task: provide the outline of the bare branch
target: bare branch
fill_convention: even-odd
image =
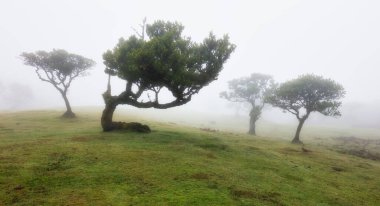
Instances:
[[[40,69],[37,67],[37,69],[35,71],[40,80],[51,83],[52,85],[53,83],[51,81],[44,78],[43,78],[39,72]]]
[[[74,75],[70,74],[69,77],[68,83],[64,86],[66,90],[69,88],[73,80],[80,75],[80,72],[76,72]]]
[[[130,27],[133,29],[137,36],[138,36],[142,39],[143,39],[143,35],[138,32],[134,27]]]

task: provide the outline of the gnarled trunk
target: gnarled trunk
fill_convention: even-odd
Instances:
[[[250,115],[249,131],[248,134],[252,135],[256,135],[256,123],[259,118],[260,118],[263,105],[262,106],[258,106],[253,103],[252,108],[249,115]]]
[[[67,97],[67,96],[66,92],[61,92],[61,94],[65,102],[66,107],[66,111],[62,116],[62,117],[67,118],[74,118],[76,117],[75,113],[72,112],[71,106]]]
[[[146,125],[140,124],[142,123],[132,122],[127,123],[125,122],[114,122],[113,119],[113,115],[118,103],[117,103],[111,99],[109,99],[113,97],[105,96],[107,95],[104,96],[106,104],[102,114],[101,121],[101,125],[103,129],[104,132],[107,132],[115,130],[127,130],[145,133],[147,133],[151,132],[150,128]]]
[[[101,119],[101,124],[104,132],[111,131],[115,129],[113,123],[112,118],[113,120],[113,114],[115,110],[117,105],[115,104],[110,103],[106,103],[105,108],[103,111]]]
[[[257,119],[258,119],[256,115],[252,115],[251,113],[250,117],[249,130],[248,134],[252,135],[256,135],[256,124],[255,126]]]
[[[302,144],[302,141],[300,141],[300,133],[306,119],[307,118],[303,118],[299,120],[299,122],[296,132],[295,136],[292,141],[293,144]]]

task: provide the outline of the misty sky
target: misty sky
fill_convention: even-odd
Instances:
[[[189,1],[162,0],[158,1],[96,0],[1,0],[0,7],[0,109],[64,107],[62,99],[52,86],[39,80],[31,67],[23,65],[19,56],[22,51],[32,52],[40,50],[64,49],[72,53],[76,53],[95,60],[98,64],[90,71],[91,75],[73,82],[69,95],[73,106],[94,105],[103,105],[101,94],[106,88],[106,77],[102,60],[102,55],[105,51],[114,47],[120,37],[127,37],[134,34],[132,27],[137,28],[145,16],[150,24],[155,20],[163,20],[178,21],[186,27],[184,33],[195,41],[202,41],[212,30],[219,38],[224,34],[229,34],[231,42],[238,46],[221,73],[219,79],[193,97],[193,101],[182,108],[200,111],[227,111],[228,102],[219,98],[219,93],[227,87],[227,81],[233,78],[247,76],[254,72],[270,74],[279,82],[286,81],[305,73],[313,73],[334,79],[346,88],[347,94],[343,103],[377,105],[380,101],[380,80],[380,1],[374,0],[281,0],[275,1],[269,0]],[[124,82],[114,82],[113,89],[114,94],[124,88]]]

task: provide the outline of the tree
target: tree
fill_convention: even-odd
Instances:
[[[59,92],[62,96],[64,100],[67,111],[61,116],[67,118],[73,118],[76,116],[72,111],[69,101],[67,97],[68,90],[73,80],[80,76],[83,76],[87,74],[86,71],[90,68],[96,64],[93,60],[83,57],[79,55],[69,53],[64,50],[60,49],[56,50],[49,52],[43,51],[39,51],[32,53],[23,52],[21,55],[25,65],[31,66],[35,68],[35,72],[40,80],[52,84]]]
[[[274,94],[268,98],[268,102],[274,106],[278,107],[295,115],[299,122],[295,136],[291,143],[301,144],[300,137],[299,139],[301,130],[306,120],[312,112],[318,112],[326,116],[341,116],[339,109],[342,103],[340,100],[344,97],[345,93],[343,86],[330,79],[326,79],[321,76],[310,74],[299,76],[297,79],[291,80],[282,84],[275,90]]]
[[[116,96],[111,96],[111,86],[109,81],[107,90],[103,95],[105,103],[105,108],[102,115],[101,122],[104,131],[109,131],[117,129],[131,129],[141,131],[150,132],[150,127],[136,123],[112,122],[113,112],[119,104],[125,104],[140,108],[151,108],[164,109],[179,106],[188,103],[191,99],[192,95],[198,93],[200,89],[217,79],[219,73],[222,69],[224,64],[234,50],[235,46],[229,42],[227,34],[221,39],[217,39],[212,33],[201,43],[192,42],[190,38],[181,36],[184,28],[181,24],[161,21],[157,21],[152,24],[147,24],[145,30],[147,39],[139,38],[134,35],[130,37],[126,40],[121,38],[115,48],[104,53],[103,57],[106,68],[105,72],[110,76],[116,76],[126,81],[125,91]],[[164,103],[160,97],[163,91],[168,92],[172,94],[172,100],[168,102]]]
[[[232,80],[228,82],[229,87],[229,91],[225,91],[220,94],[221,97],[233,102],[238,102],[249,103],[251,107],[250,114],[249,132],[248,133],[252,135],[256,135],[256,122],[260,117],[262,113],[263,107],[264,109],[266,96],[270,95],[273,90],[275,86],[274,81],[272,77],[268,75],[256,73],[254,73],[249,77],[245,77],[237,79]]]

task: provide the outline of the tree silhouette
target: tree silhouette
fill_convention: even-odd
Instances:
[[[341,116],[339,109],[342,103],[340,99],[344,97],[345,93],[343,86],[330,79],[326,79],[321,76],[317,76],[312,74],[303,75],[293,80],[283,83],[275,90],[274,95],[271,96],[266,100],[271,104],[295,115],[299,122],[295,136],[292,142],[297,144],[302,143],[299,138],[301,130],[306,120],[312,112],[318,112],[326,116]]]
[[[248,133],[252,135],[256,135],[256,123],[262,114],[262,110],[265,105],[265,100],[268,95],[271,95],[275,86],[274,81],[272,77],[268,75],[256,73],[252,73],[250,77],[245,77],[237,79],[232,80],[228,82],[229,90],[221,93],[220,95],[221,97],[233,102],[240,102],[249,103],[251,107],[250,114],[249,132]]]
[[[42,51],[38,51],[33,53],[29,53],[25,52],[21,54],[24,64],[34,67],[37,75],[40,80],[52,84],[59,92],[62,96],[64,100],[66,107],[67,111],[61,117],[71,118],[75,117],[68,99],[67,94],[73,80],[80,76],[83,76],[87,74],[86,71],[90,68],[96,64],[93,60],[75,54],[71,54],[62,49],[58,49],[50,52]]]

